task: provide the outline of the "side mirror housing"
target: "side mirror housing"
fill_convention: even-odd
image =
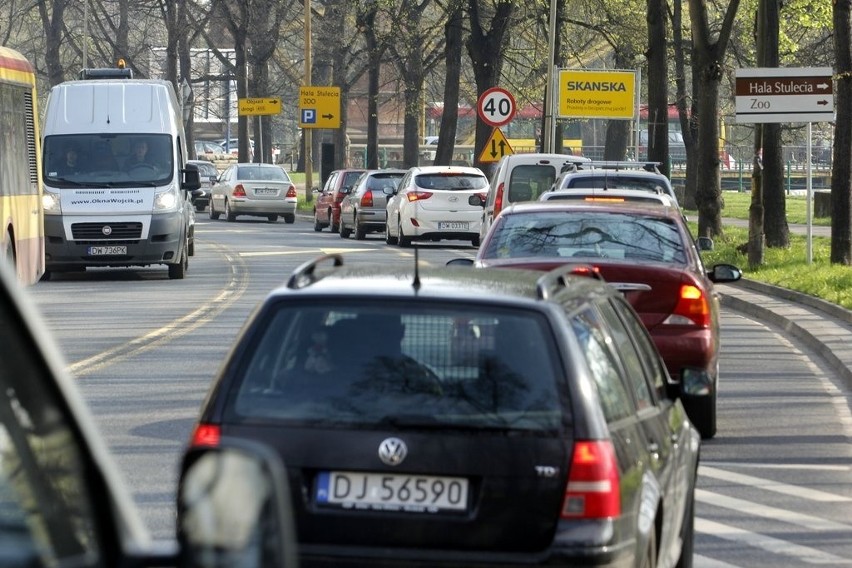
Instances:
[[[715,283],[724,283],[733,282],[741,279],[742,275],[742,271],[736,266],[729,264],[716,264],[708,273],[708,278]]]
[[[194,164],[186,164],[183,170],[181,170],[183,179],[181,181],[181,189],[189,191],[198,190],[201,186],[200,175],[198,166]]]
[[[177,565],[182,568],[211,568],[223,566],[239,566],[245,568],[262,568],[268,566],[295,568],[298,562],[294,521],[286,472],[280,457],[267,446],[247,440],[222,438],[217,446],[191,448],[186,452],[181,467],[177,506],[177,530],[181,561]]]

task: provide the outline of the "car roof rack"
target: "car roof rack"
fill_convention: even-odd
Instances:
[[[598,269],[592,265],[587,263],[567,263],[547,272],[536,281],[536,287],[537,297],[542,300],[547,300],[560,290],[567,287],[567,282],[566,277],[571,276],[579,276],[591,278],[602,282],[606,282]]]
[[[660,174],[659,166],[661,162],[631,161],[614,161],[594,160],[589,162],[579,163],[566,162],[561,169],[561,173],[581,170],[584,169],[612,169],[616,170],[633,169],[633,170],[640,169],[653,173]]]
[[[335,268],[343,265],[343,258],[341,254],[337,253],[333,253],[320,256],[302,264],[295,269],[288,280],[286,287],[292,289],[300,289],[315,283],[318,279],[315,275],[315,271],[318,265],[325,262],[332,261]]]

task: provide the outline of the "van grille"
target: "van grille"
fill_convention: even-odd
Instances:
[[[140,239],[142,235],[142,223],[76,223],[72,225],[72,236],[75,241],[80,240],[89,240],[108,241],[132,239]],[[109,227],[108,234],[104,232],[104,227]]]

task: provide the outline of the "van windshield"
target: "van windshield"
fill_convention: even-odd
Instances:
[[[74,134],[49,136],[44,139],[44,183],[58,187],[76,187],[80,185],[98,185],[107,184],[111,186],[166,185],[174,178],[174,159],[171,136],[164,134]]]

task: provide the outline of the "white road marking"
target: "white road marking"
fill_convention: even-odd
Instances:
[[[850,560],[809,547],[799,545],[775,538],[704,519],[696,518],[695,523],[698,532],[726,540],[740,543],[765,550],[774,554],[795,558],[802,562],[810,564],[832,564],[844,566],[848,566]]]
[[[696,499],[707,504],[732,510],[751,515],[793,524],[813,531],[841,531],[852,534],[852,525],[845,524],[819,518],[813,516],[764,505],[736,498],[730,497],[713,492],[696,489]]]
[[[693,554],[693,564],[694,568],[741,568],[740,566],[717,560],[697,554]]]
[[[242,252],[238,253],[242,257],[278,256],[311,254],[309,250],[301,249],[299,250],[293,250],[289,251],[285,250]],[[323,254],[352,253],[357,252],[375,251],[379,249],[369,248],[321,248],[317,250]]]
[[[744,469],[767,469],[799,471],[818,471],[841,472],[852,472],[852,465],[846,465],[806,464],[779,464],[757,463],[728,462],[718,461],[706,461],[702,460],[702,465],[724,467],[732,467]]]
[[[850,502],[852,498],[829,493],[800,486],[787,484],[766,479],[737,473],[703,465],[699,469],[699,475],[761,489],[808,500],[820,502]]]

